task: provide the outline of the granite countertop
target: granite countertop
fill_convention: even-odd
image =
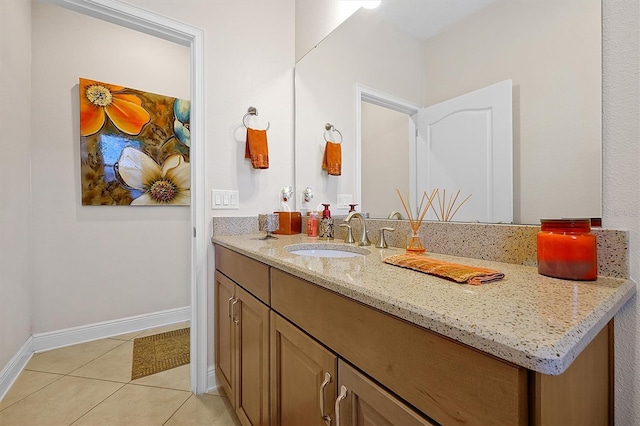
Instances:
[[[328,289],[523,367],[545,374],[557,375],[563,373],[572,362],[636,291],[635,283],[627,279],[599,277],[597,281],[586,282],[562,280],[538,275],[536,267],[526,266],[430,253],[425,253],[429,257],[451,262],[494,269],[504,273],[505,279],[480,286],[460,284],[440,278],[383,263],[382,257],[404,253],[404,249],[365,247],[370,253],[364,256],[345,258],[321,258],[291,254],[285,248],[291,244],[312,243],[323,249],[338,244],[353,250],[364,249],[354,244],[345,244],[339,240],[323,241],[304,235],[278,235],[278,239],[262,240],[263,234],[212,237],[213,242]]]

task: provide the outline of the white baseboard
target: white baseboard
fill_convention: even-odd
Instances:
[[[124,318],[110,321],[43,333],[38,333],[33,335],[33,352],[41,352],[57,348],[138,331],[168,325],[179,322],[188,321],[191,319],[191,307],[183,307],[174,309]]]
[[[207,392],[213,392],[217,390],[218,388],[216,380],[216,375],[215,368],[211,367],[208,369],[207,380]]]
[[[9,362],[0,372],[0,400],[2,400],[21,372],[33,354],[33,338],[31,335],[16,354],[12,358]]]
[[[13,384],[31,357],[35,353],[90,341],[177,323],[191,320],[191,307],[183,307],[174,309],[93,324],[44,333],[40,333],[30,336],[21,348],[0,372],[0,401]],[[213,379],[208,379],[208,384],[213,383],[215,388],[215,372],[213,372]]]

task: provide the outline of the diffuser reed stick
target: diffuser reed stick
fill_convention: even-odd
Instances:
[[[429,197],[427,197],[426,190],[423,194],[419,207],[417,211],[417,216],[418,217],[414,218],[411,207],[410,201],[407,195],[407,203],[402,196],[402,195],[398,189],[396,189],[413,231],[417,232],[420,227],[424,217],[429,208],[431,207],[434,199],[438,193],[438,189],[434,189]],[[427,198],[426,205],[425,202],[425,198]]]
[[[455,215],[471,196],[473,194],[469,194],[456,208],[455,205],[460,194],[460,190],[458,190],[454,197],[452,194],[449,198],[448,203],[446,197],[446,191],[447,190],[443,189],[443,195],[442,200],[438,194],[438,198],[437,196],[439,214],[435,207],[431,205],[432,210],[439,221],[451,221]]]

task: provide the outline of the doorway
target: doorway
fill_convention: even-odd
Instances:
[[[80,13],[182,45],[190,47],[190,72],[191,88],[190,92],[191,108],[190,116],[191,134],[191,194],[190,217],[192,231],[191,246],[190,306],[191,310],[191,390],[196,393],[204,393],[207,389],[207,353],[206,312],[207,307],[206,264],[207,260],[206,255],[208,244],[206,236],[204,173],[204,53],[203,45],[204,35],[202,30],[118,1],[110,0],[53,0],[52,3]]]
[[[417,114],[421,106],[375,89],[359,84],[356,87],[355,164],[355,185],[356,199],[361,201],[363,211],[369,211],[370,207],[363,202],[363,196],[374,200],[373,195],[377,192],[377,188],[367,188],[363,190],[364,174],[388,175],[384,170],[365,170],[370,164],[374,167],[383,167],[384,158],[370,162],[363,151],[371,149],[379,149],[396,158],[407,156],[393,167],[397,174],[402,173],[407,179],[403,185],[399,176],[395,176],[391,179],[387,179],[383,205],[387,205],[389,211],[369,215],[373,217],[385,217],[392,211],[403,211],[397,194],[391,193],[396,188],[404,192],[409,191],[411,205],[416,206],[415,161],[411,161],[416,148],[416,124]],[[364,127],[368,126],[367,120],[374,121],[378,124],[383,122],[390,124],[395,129],[392,134],[387,136],[393,138],[393,145],[389,144],[384,137],[377,140],[389,145],[385,147],[367,147],[364,141],[367,137]],[[387,131],[373,130],[377,135]],[[406,172],[402,172],[402,163],[407,167]],[[363,155],[368,166],[363,166]],[[397,156],[397,150],[401,151]]]

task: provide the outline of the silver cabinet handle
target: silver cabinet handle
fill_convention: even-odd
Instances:
[[[233,318],[232,313],[232,307],[231,303],[234,299],[234,298],[233,294],[228,300],[228,314],[229,318]]]
[[[321,385],[320,390],[320,410],[321,416],[327,426],[331,424],[331,417],[325,414],[324,411],[325,401],[324,394],[327,384],[331,382],[331,376],[329,372],[325,372],[325,376],[324,380]]]
[[[347,389],[343,384],[340,389],[340,391],[339,395],[336,400],[335,404],[335,408],[336,426],[340,426],[340,404],[342,400],[346,398],[347,394]]]
[[[233,322],[237,325],[239,322],[239,321],[236,317],[236,315],[235,308],[238,302],[238,299],[234,299],[234,300],[231,306],[232,306],[232,318]]]

